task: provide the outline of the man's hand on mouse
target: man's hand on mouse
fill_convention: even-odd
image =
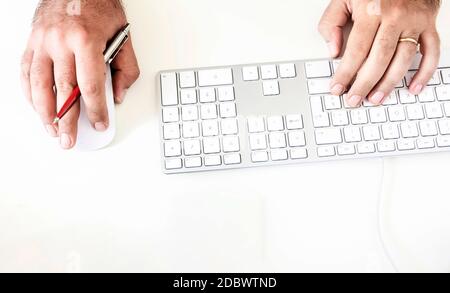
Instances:
[[[348,91],[346,97],[348,105],[357,106],[366,98],[371,102],[378,105],[392,92],[406,74],[412,63],[417,52],[417,46],[414,41],[420,42],[420,48],[423,58],[419,70],[412,80],[409,88],[411,93],[419,94],[428,83],[436,69],[440,59],[440,41],[436,26],[436,22],[440,1],[435,0],[332,0],[325,12],[319,25],[319,31],[325,39],[330,49],[330,53],[333,58],[338,57],[343,49],[343,28],[350,19],[354,22],[343,57],[331,85],[331,92],[335,95],[341,95]],[[411,40],[403,42],[399,41],[406,38]]]
[[[52,136],[60,138],[61,148],[69,149],[76,145],[77,127],[80,109],[79,103],[70,110],[57,126],[52,124],[59,108],[63,105],[75,86],[79,85],[89,120],[97,131],[105,131],[109,126],[106,97],[105,92],[106,68],[103,55],[108,41],[121,29],[126,25],[127,21],[120,0],[61,1],[57,0],[42,0],[37,8],[30,38],[22,60],[22,82],[25,94],[42,120],[48,132]],[[111,65],[113,72],[113,84],[114,96],[116,103],[122,103],[127,90],[137,79],[140,73],[136,57],[130,39]]]

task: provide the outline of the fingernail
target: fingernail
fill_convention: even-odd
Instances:
[[[362,99],[362,97],[357,95],[354,95],[349,98],[348,103],[350,106],[355,107],[359,105]]]
[[[330,54],[333,58],[337,56],[339,52],[338,53],[338,48],[336,44],[333,42],[328,42],[327,44],[329,51]]]
[[[344,91],[345,90],[344,86],[340,84],[337,84],[332,87],[331,92],[334,95],[341,95]]]
[[[60,144],[63,149],[70,149],[72,145],[72,141],[69,135],[64,133],[63,133],[60,138]]]
[[[125,91],[124,89],[121,96],[117,96],[116,98],[116,102],[119,104],[122,104],[127,94],[127,90],[128,91],[126,88]]]
[[[57,133],[56,128],[52,125],[46,125],[46,129],[48,133],[51,137],[57,137]]]
[[[376,92],[371,98],[371,102],[378,105],[379,104],[381,103],[385,96],[383,92]]]
[[[421,84],[415,84],[417,85],[412,85],[410,89],[412,94],[417,95],[421,93],[423,89],[423,85]]]
[[[94,124],[96,130],[100,132],[102,132],[106,131],[108,127],[107,126],[105,123],[101,122],[97,122],[96,124],[95,122],[95,126]]]

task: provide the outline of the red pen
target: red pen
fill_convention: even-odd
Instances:
[[[130,24],[127,24],[116,36],[108,47],[104,54],[104,59],[106,64],[110,64],[115,58],[125,44],[129,38],[130,28]],[[56,124],[62,119],[73,106],[77,102],[81,96],[81,92],[78,84],[73,90],[71,94],[68,98],[63,106],[58,113],[53,123]]]

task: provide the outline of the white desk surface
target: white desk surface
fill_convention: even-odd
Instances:
[[[7,1],[0,10],[0,27],[8,29],[0,47],[2,57],[0,113],[0,271],[119,272],[386,272],[392,271],[377,236],[376,214],[383,160],[377,159],[172,176],[162,175],[160,168],[155,77],[159,70],[176,68],[327,57],[326,47],[316,31],[316,25],[328,1],[270,0],[195,0],[128,0],[127,5],[129,18],[134,27],[133,36],[142,71],[142,77],[129,93],[126,103],[118,108],[118,134],[114,145],[105,150],[93,153],[62,152],[53,139],[48,138],[38,118],[24,100],[19,84],[19,61],[29,29],[29,24],[34,8],[34,2]],[[449,154],[435,154],[385,160],[389,183],[383,195],[383,215],[386,241],[400,271],[450,271],[450,196],[448,181]],[[444,46],[450,47],[450,1],[445,1],[439,24]]]

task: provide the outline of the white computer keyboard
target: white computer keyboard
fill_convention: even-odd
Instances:
[[[360,108],[350,108],[342,97],[329,95],[330,80],[339,64],[339,60],[315,60],[168,71],[159,73],[161,105],[161,130],[162,164],[164,172],[168,174],[283,164],[291,164],[353,158],[402,155],[427,152],[450,151],[450,54],[444,52],[438,69],[426,89],[419,96],[411,95],[407,88],[418,67],[421,56],[417,57],[410,71],[382,106],[375,107],[366,100]]]

